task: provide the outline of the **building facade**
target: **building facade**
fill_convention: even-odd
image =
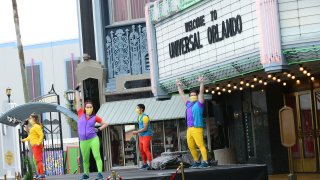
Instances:
[[[94,108],[100,110],[96,113],[103,118],[109,125],[106,131],[101,134],[101,144],[103,152],[104,166],[105,170],[112,168],[126,168],[139,166],[141,162],[139,155],[137,136],[132,135],[132,131],[137,129],[137,115],[134,110],[137,104],[142,103],[146,105],[146,113],[149,114],[153,131],[153,139],[151,147],[152,154],[154,158],[160,156],[162,152],[187,150],[185,135],[186,129],[184,120],[185,116],[184,106],[179,96],[175,96],[170,99],[170,96],[165,96],[171,100],[165,101],[157,101],[151,90],[150,73],[150,66],[148,50],[147,33],[145,17],[145,5],[151,1],[147,0],[143,1],[119,0],[115,1],[80,1],[79,6],[81,16],[82,52],[90,55],[91,60],[88,59],[78,65],[76,72],[78,80],[84,83],[83,92],[83,99],[94,99]],[[96,171],[94,168],[90,171]]]
[[[276,1],[250,0],[215,0],[192,0],[176,1],[165,0],[147,4],[146,9],[146,20],[152,93],[158,98],[164,98],[177,92],[175,80],[180,79],[186,90],[198,88],[197,77],[205,76],[206,93],[212,95],[212,99],[206,102],[212,104],[208,111],[213,113],[213,118],[208,123],[215,123],[218,127],[215,133],[209,133],[212,143],[208,144],[213,149],[224,147],[234,149],[238,163],[260,163],[267,164],[270,173],[284,172],[288,170],[288,160],[292,157],[287,154],[287,149],[281,145],[279,121],[279,110],[285,106],[291,107],[294,112],[296,143],[292,148],[293,168],[295,172],[319,172],[320,159],[319,136],[319,70],[320,24],[318,11],[320,7],[319,1],[280,0]]]
[[[24,46],[24,54],[25,58],[26,74],[28,93],[28,101],[30,102],[47,93],[51,90],[53,84],[57,94],[60,96],[60,104],[66,107],[70,104],[64,96],[66,90],[73,90],[76,82],[75,71],[76,66],[80,61],[80,52],[79,39],[71,39],[67,40],[53,42],[30,45]],[[0,69],[0,82],[1,80],[0,88],[4,90],[9,87],[12,89],[11,102],[15,102],[17,105],[21,105],[25,103],[24,100],[22,82],[17,46],[15,42],[8,42],[10,43],[0,44],[0,53],[2,57]],[[70,138],[72,137],[69,123],[63,115],[62,120],[63,138]],[[4,92],[0,98],[0,102],[5,105],[8,101],[8,98]],[[48,119],[50,117],[43,117],[44,119]]]

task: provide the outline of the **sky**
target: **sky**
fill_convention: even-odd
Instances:
[[[78,26],[77,11],[77,5],[76,0],[17,0],[21,35],[23,45],[37,44],[47,42],[62,40],[79,38]],[[16,42],[16,36],[14,23],[13,16],[12,4],[12,0],[0,0],[0,44],[10,42]]]

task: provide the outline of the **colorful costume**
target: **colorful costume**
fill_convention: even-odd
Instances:
[[[139,115],[137,120],[139,125],[139,130],[143,129],[144,127],[144,123],[148,123],[148,127],[146,131],[140,133],[139,136],[139,147],[142,158],[142,159],[145,165],[147,162],[147,158],[150,163],[152,160],[152,156],[150,150],[150,142],[152,138],[152,134],[150,124],[149,118],[146,114],[142,113],[144,114]]]
[[[187,141],[189,149],[194,160],[194,161],[198,162],[199,160],[198,153],[196,149],[196,146],[198,146],[201,152],[201,153],[203,160],[207,162],[208,160],[206,146],[205,148],[203,137],[203,129],[204,125],[203,120],[203,112],[204,104],[198,101],[193,102],[189,101],[188,100],[186,104],[187,110],[186,108],[187,128],[188,126],[187,133]]]
[[[34,155],[35,161],[36,159],[37,169],[39,174],[42,175],[44,174],[44,170],[42,160],[43,145],[42,144],[44,137],[42,126],[38,124],[33,124],[30,130],[28,137],[22,140],[24,142],[29,140],[32,147],[32,150]]]
[[[89,173],[89,169],[90,163],[89,165],[90,153],[90,149],[91,149],[95,159],[99,174],[100,173],[102,172],[102,162],[100,154],[100,142],[95,130],[95,123],[97,122],[101,124],[102,120],[99,116],[93,115],[92,115],[87,119],[83,109],[78,110],[78,119],[79,117],[78,124],[78,131],[80,142],[80,147],[82,155],[83,160],[84,172],[87,176]]]

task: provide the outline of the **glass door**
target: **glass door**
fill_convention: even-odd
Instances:
[[[320,89],[316,89],[314,92],[314,96],[315,108],[316,126],[315,135],[317,139],[318,140],[316,140],[318,144],[317,148],[318,146],[318,154],[320,154],[320,147],[319,149],[320,145]],[[320,168],[320,159],[318,156],[318,164]]]
[[[303,172],[314,172],[317,170],[316,167],[316,156],[315,145],[316,141],[315,140],[316,138],[313,132],[314,132],[315,126],[312,115],[312,100],[311,91],[306,91],[308,92],[298,93],[299,109],[298,114],[299,112],[300,122],[300,127],[298,128],[299,132],[298,136],[300,140],[301,144],[301,148],[303,161]]]
[[[315,122],[313,118],[313,105],[312,100],[311,91],[305,91],[290,95],[286,95],[286,105],[294,109],[295,115],[294,113],[296,128],[297,142],[292,148],[292,152],[294,171],[297,172],[316,172],[317,170],[316,146],[317,140],[316,142],[317,137],[315,135],[314,131],[316,127]]]

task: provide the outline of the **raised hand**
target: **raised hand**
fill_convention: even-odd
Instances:
[[[79,91],[81,86],[81,83],[78,83],[75,89],[75,90]]]
[[[182,85],[181,81],[178,79],[176,81],[176,85],[179,87],[183,86]]]
[[[199,76],[198,80],[200,83],[204,83],[204,77],[203,76]]]

